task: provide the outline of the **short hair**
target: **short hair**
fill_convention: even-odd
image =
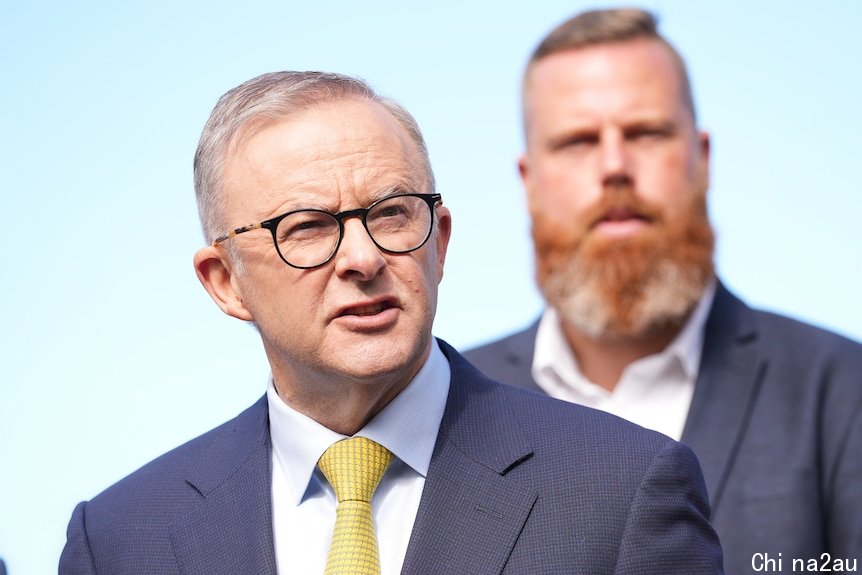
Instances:
[[[194,185],[200,219],[207,242],[219,235],[228,224],[224,220],[223,176],[228,153],[233,143],[246,134],[248,128],[258,128],[277,121],[287,119],[321,104],[356,99],[377,103],[389,112],[405,130],[420,153],[429,193],[434,191],[435,183],[426,144],[416,121],[408,111],[396,101],[380,96],[364,80],[340,74],[310,71],[283,71],[260,75],[230,90],[219,99],[203,129],[194,158]]]
[[[670,53],[680,75],[683,101],[690,111],[696,124],[696,110],[689,75],[683,58],[673,45],[658,32],[658,23],[656,17],[650,12],[635,8],[620,8],[585,11],[565,21],[550,32],[533,51],[523,76],[523,94],[525,98],[530,74],[537,62],[552,54],[594,46],[643,39],[653,40],[664,46]]]

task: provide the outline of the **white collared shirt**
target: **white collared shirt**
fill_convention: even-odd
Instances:
[[[374,494],[372,505],[381,562],[381,575],[397,575],[401,570],[447,399],[450,381],[450,366],[435,340],[432,340],[432,349],[426,362],[411,383],[362,429],[354,435],[369,438],[390,450],[395,456]],[[335,520],[336,497],[332,488],[317,467],[317,461],[329,446],[346,437],[331,430],[293,409],[281,400],[270,381],[267,391],[272,443],[272,481],[273,527],[278,572],[323,574]]]
[[[589,381],[582,373],[562,331],[558,314],[555,309],[548,307],[541,318],[537,333],[532,368],[533,379],[549,396],[603,410],[678,440],[680,440],[690,406],[701,357],[705,324],[715,295],[716,285],[714,281],[708,285],[693,312],[677,336],[662,352],[639,359],[626,366],[617,385],[612,392]]]

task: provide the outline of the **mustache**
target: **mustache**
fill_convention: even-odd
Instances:
[[[602,222],[629,219],[640,219],[660,227],[666,223],[666,214],[651,202],[640,197],[629,183],[614,183],[604,186],[600,197],[591,205],[582,210],[574,219],[564,223],[560,221],[551,224],[552,220],[542,213],[532,212],[533,235],[544,236],[551,230],[546,229],[549,225],[554,228],[552,233],[556,239],[545,237],[553,245],[577,246],[584,242],[595,227]]]
[[[662,223],[664,216],[661,209],[637,195],[630,184],[612,184],[604,187],[603,192],[599,199],[583,213],[580,224],[588,231],[602,222],[629,219],[641,219],[651,223]]]

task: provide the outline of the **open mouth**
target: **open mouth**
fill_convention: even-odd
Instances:
[[[383,301],[361,305],[351,306],[344,308],[338,315],[339,317],[350,316],[357,316],[361,317],[366,316],[371,316],[379,314],[395,306],[391,300],[385,300]]]
[[[391,328],[397,324],[400,316],[399,311],[401,307],[397,298],[392,297],[383,299],[348,305],[338,311],[333,320],[338,326],[359,333],[377,333]]]
[[[338,315],[357,315],[361,316],[368,315],[375,315],[392,307],[392,305],[387,302],[381,302],[373,304],[353,306],[353,307],[346,308]]]

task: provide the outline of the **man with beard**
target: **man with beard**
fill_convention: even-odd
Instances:
[[[685,64],[676,50],[658,33],[653,15],[637,9],[588,11],[558,26],[535,49],[524,76],[523,99],[526,150],[518,163],[533,223],[538,283],[549,306],[539,320],[528,329],[467,353],[467,357],[495,379],[611,412],[688,443],[701,460],[714,512],[713,520],[723,544],[727,573],[761,571],[767,558],[793,558],[859,558],[862,549],[862,345],[784,317],[750,309],[716,279],[713,267],[713,235],[706,212],[710,147],[708,134],[699,131]]]

